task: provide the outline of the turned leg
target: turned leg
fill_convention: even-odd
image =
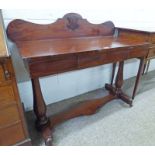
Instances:
[[[137,75],[135,84],[132,96],[132,99],[134,99],[134,97],[135,97],[138,86],[140,79],[144,69],[144,63],[145,59],[143,58],[141,58],[140,61],[139,69]]]
[[[119,62],[119,66],[116,78],[115,87],[110,84],[106,84],[105,87],[109,92],[118,98],[122,100],[131,106],[132,106],[132,99],[130,99],[127,95],[123,93],[122,89],[123,81],[123,75],[124,61],[120,61],[122,62]]]
[[[147,75],[148,71],[150,65],[150,61],[152,60],[149,59],[147,64],[146,73]]]
[[[37,129],[41,131],[43,135],[44,140],[45,138],[45,143],[48,144],[50,144],[52,139],[51,136],[51,132],[48,131],[50,131],[49,126],[49,120],[47,116],[46,115],[46,105],[43,98],[40,86],[39,80],[38,78],[34,78],[33,80],[32,78],[32,87],[33,91],[34,103],[34,112],[36,116],[37,120],[36,121],[36,125]]]
[[[144,63],[143,72],[142,70],[142,75],[146,74],[145,73],[146,68],[148,61],[149,60],[145,59]]]
[[[112,85],[114,80],[115,72],[117,63],[113,63],[112,69],[112,73],[111,84]]]
[[[123,100],[125,102],[130,105],[131,108],[132,104],[132,101],[127,95],[123,93],[121,88],[122,88],[124,80],[123,82],[123,75],[124,61],[120,61],[122,62],[119,62],[119,66],[118,71],[116,78],[115,87],[116,85],[116,93],[118,97],[119,98]]]
[[[118,89],[120,91],[123,84],[123,71],[124,65],[124,61],[120,61],[122,62],[119,62],[119,66],[118,71],[116,78],[116,82],[115,83],[116,89]]]

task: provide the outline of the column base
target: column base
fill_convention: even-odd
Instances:
[[[110,84],[105,84],[105,89],[109,91],[109,93],[114,94],[112,95],[117,96],[115,97],[124,101],[126,103],[131,107],[133,106],[132,102],[133,102],[131,98],[129,97],[124,93],[123,93],[122,89],[118,88],[115,87]]]

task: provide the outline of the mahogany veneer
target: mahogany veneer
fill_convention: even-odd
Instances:
[[[14,42],[15,42],[19,50],[19,52],[24,61],[27,68],[30,74],[32,81],[34,100],[34,110],[37,119],[36,122],[37,129],[41,130],[44,138],[47,145],[52,145],[52,136],[51,132],[54,126],[59,123],[68,119],[82,115],[89,115],[95,113],[98,108],[110,101],[114,99],[121,99],[132,107],[132,100],[128,96],[124,94],[121,88],[123,84],[123,72],[124,60],[139,57],[141,61],[141,67],[144,63],[144,58],[147,57],[149,44],[145,40],[141,40],[141,38],[133,38],[127,35],[118,37],[116,34],[116,29],[114,25],[111,21],[106,22],[102,24],[90,24],[87,20],[82,18],[79,14],[70,13],[65,15],[62,19],[59,19],[54,23],[46,25],[42,25],[36,24],[18,19],[11,22],[8,27],[7,30],[8,37]],[[114,62],[119,62],[119,67],[116,80],[115,85],[106,84],[105,87],[109,92],[110,94],[100,99],[96,99],[91,101],[87,101],[77,106],[69,108],[65,111],[48,118],[46,114],[46,105],[43,98],[42,93],[40,88],[39,77],[60,73],[68,71],[86,68]],[[144,68],[142,66],[139,72]],[[138,78],[140,78],[140,74],[138,74]]]
[[[147,31],[136,30],[132,29],[122,28],[116,28],[116,31],[117,37],[126,38],[126,36],[127,36],[133,40],[137,40],[137,39],[142,41],[149,42],[150,44],[148,49],[148,53],[145,58],[144,61],[144,67],[140,61],[139,70],[138,74],[144,74],[146,70],[146,74],[148,72],[149,64],[150,64],[150,60],[155,58],[155,32]],[[139,80],[140,80],[139,76],[137,76],[135,84],[133,93],[132,95],[132,99],[134,99],[138,85]],[[116,63],[114,63],[113,66],[112,76],[111,83],[112,85],[114,78],[116,66]],[[140,69],[143,68],[143,70]]]

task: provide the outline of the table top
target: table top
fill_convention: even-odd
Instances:
[[[118,36],[116,32],[116,28],[113,23],[114,22],[109,21],[99,24],[93,24],[89,22],[85,19],[83,19],[81,15],[74,13],[69,13],[58,19],[54,23],[48,24],[37,24],[22,20],[18,19],[14,20],[8,25],[7,32],[9,38],[14,42],[15,42],[23,59],[34,58],[39,57],[54,56],[68,54],[78,54],[83,52],[100,51],[104,52],[104,50],[110,50],[109,52],[114,49],[118,50],[122,49],[126,50],[135,47],[140,47],[149,46],[147,42],[144,42],[144,39],[140,39],[139,37],[129,37],[128,34],[124,37]]]
[[[51,56],[65,54],[77,53],[89,51],[98,51],[112,49],[117,49],[124,48],[124,49],[142,46],[147,46],[150,44],[147,42],[143,42],[139,40],[135,40],[127,38],[116,38],[112,36],[94,36],[90,37],[75,37],[71,38],[55,39],[38,40],[32,41],[20,41],[16,42],[17,46],[22,57],[23,58],[31,58],[47,56]]]
[[[155,32],[155,28],[154,27],[147,29],[149,28],[141,28],[127,27],[117,27],[118,29],[129,30],[137,32],[140,32],[149,34],[153,34],[154,36]]]

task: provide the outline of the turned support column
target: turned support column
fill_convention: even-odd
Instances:
[[[117,73],[115,85],[118,93],[119,93],[120,90],[121,92],[121,88],[123,84],[123,71],[124,65],[124,61],[123,61],[119,62],[119,64],[118,73]]]
[[[115,75],[116,68],[117,62],[115,62],[112,64],[112,68],[111,81],[111,86],[113,84]]]
[[[151,62],[150,58],[147,62],[149,62],[147,64],[146,73],[147,75],[148,71],[150,64],[150,60]]]
[[[146,58],[144,61],[144,65],[142,75],[146,74],[145,73],[148,62],[148,60]]]
[[[112,68],[112,72],[111,85],[113,84],[115,73],[117,63],[115,63],[117,62],[113,63]]]
[[[52,143],[52,138],[51,134],[50,123],[48,117],[46,115],[46,105],[44,101],[40,86],[39,79],[40,78],[35,78],[33,79],[32,80],[32,84],[34,104],[33,103],[34,112],[36,116],[36,127],[40,132],[41,130],[46,145],[51,145]]]
[[[136,94],[139,82],[141,77],[143,73],[145,62],[145,58],[140,58],[140,63],[138,72],[136,78],[136,80],[133,92],[132,97],[132,99],[134,99]]]
[[[115,86],[114,86],[111,84],[106,84],[105,87],[109,92],[118,98],[122,100],[131,106],[132,106],[132,99],[130,99],[127,95],[123,93],[122,89],[123,81],[123,75],[124,61],[120,61],[122,62],[119,62],[119,65],[117,74],[115,84]]]

